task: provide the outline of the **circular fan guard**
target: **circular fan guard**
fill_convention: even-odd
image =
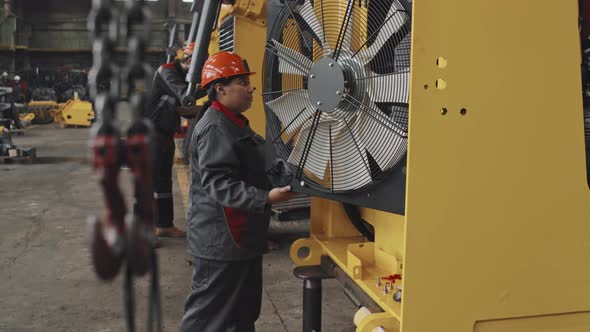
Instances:
[[[410,53],[410,17],[398,0],[380,0],[340,2],[336,0],[306,0],[284,4],[270,32],[264,59],[263,93],[267,118],[267,134],[279,156],[284,160],[297,179],[321,192],[342,193],[365,188],[385,178],[388,172],[402,161],[407,151],[408,108]]]

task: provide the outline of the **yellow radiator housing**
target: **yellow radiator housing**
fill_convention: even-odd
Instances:
[[[590,330],[590,190],[587,182],[583,123],[577,0],[550,1],[546,0],[522,0],[505,3],[494,0],[414,0],[413,11],[409,144],[405,216],[364,209],[363,217],[375,227],[375,243],[366,243],[351,225],[339,203],[318,199],[312,201],[311,238],[297,240],[290,250],[296,265],[318,264],[321,255],[329,255],[386,312],[367,316],[356,329],[360,332],[367,332],[380,325],[387,331],[420,332],[535,332],[542,331],[581,332]],[[402,273],[403,300],[399,303],[376,286],[376,277]],[[311,248],[309,256],[301,258],[296,253],[303,247]],[[537,24],[540,19],[552,24]]]
[[[583,332],[590,331],[590,190],[587,184],[580,70],[581,54],[578,27],[578,1],[526,0],[507,2],[492,0],[413,0],[409,135],[405,216],[367,209],[361,209],[362,217],[375,227],[375,243],[366,242],[350,223],[340,203],[317,198],[312,199],[310,238],[297,240],[291,247],[291,256],[296,265],[316,265],[325,254],[339,265],[384,311],[365,317],[357,327],[357,332],[368,332],[379,326],[390,332],[536,332],[540,331]],[[255,87],[261,87],[262,63],[266,33],[263,2],[244,0],[235,4],[235,51],[249,61],[251,69],[259,73],[251,78]],[[397,273],[403,277],[393,285],[403,287],[403,301],[398,303],[376,286],[376,278]],[[264,134],[264,112],[262,98],[258,95],[247,114],[256,132]],[[309,248],[309,256],[297,256],[300,248]],[[538,24],[541,19],[551,24]]]

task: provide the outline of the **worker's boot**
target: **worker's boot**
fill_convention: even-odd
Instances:
[[[167,227],[163,228],[157,227],[155,229],[155,235],[159,237],[180,238],[186,238],[186,232],[177,228],[177,227],[173,226],[171,227]]]

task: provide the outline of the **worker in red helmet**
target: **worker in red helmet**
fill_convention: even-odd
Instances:
[[[271,204],[289,199],[292,195],[289,187],[271,188],[264,169],[264,139],[253,131],[243,113],[251,107],[254,91],[249,78],[253,74],[244,60],[236,54],[228,52],[219,52],[209,57],[203,66],[201,84],[207,91],[211,105],[204,113],[194,129],[190,148],[191,167],[190,200],[188,214],[188,250],[193,262],[193,277],[191,291],[186,301],[184,317],[181,323],[181,331],[232,331],[249,332],[255,330],[255,323],[260,313],[262,290],[262,256],[267,250],[267,238]]]
[[[152,86],[145,110],[145,116],[153,121],[155,129],[155,150],[153,168],[153,175],[155,206],[155,234],[162,237],[185,238],[186,232],[174,226],[174,203],[172,189],[172,172],[175,149],[174,134],[180,124],[180,116],[191,118],[198,114],[200,110],[197,106],[189,110],[180,107],[182,98],[188,88],[188,84],[185,79],[190,65],[195,45],[194,42],[187,45],[183,50],[183,57],[160,66],[154,76]]]

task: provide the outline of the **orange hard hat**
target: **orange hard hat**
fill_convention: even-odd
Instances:
[[[251,72],[246,61],[244,60],[238,55],[234,53],[226,51],[222,51],[212,55],[207,59],[202,70],[201,86],[205,87],[210,83],[218,79],[231,77],[241,75],[252,75],[256,72]]]
[[[192,56],[194,51],[195,43],[196,42],[192,42],[190,43],[184,47],[183,52],[185,56]]]

